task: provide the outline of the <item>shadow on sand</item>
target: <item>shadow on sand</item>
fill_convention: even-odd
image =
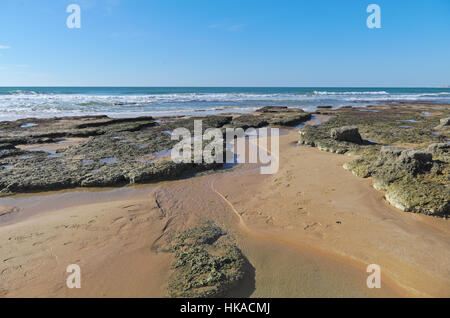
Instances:
[[[255,289],[255,276],[256,270],[246,257],[244,257],[244,265],[245,275],[242,281],[241,281],[228,292],[225,296],[225,298],[250,298],[253,293],[254,293]]]

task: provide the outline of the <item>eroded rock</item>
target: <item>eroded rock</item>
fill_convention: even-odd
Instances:
[[[320,150],[340,154],[344,154],[348,152],[354,151],[358,151],[360,147],[359,145],[345,141],[341,141],[333,139],[328,131],[320,128],[316,126],[309,126],[309,125],[302,128],[299,132],[300,136],[299,143],[301,145],[307,145],[312,147],[316,147]]]
[[[238,124],[256,128],[268,125],[285,125],[302,120],[307,120],[311,115],[297,109],[273,109],[247,115],[170,118],[156,120],[150,117],[114,119],[103,116],[94,116],[20,120],[15,122],[0,122],[0,196],[28,192],[56,190],[78,187],[92,187],[119,186],[138,183],[147,183],[163,180],[169,180],[199,172],[220,168],[223,164],[214,164],[174,163],[170,157],[170,151],[178,141],[171,140],[171,132],[177,128],[186,128],[194,136],[194,122],[201,119],[203,132],[211,128],[220,128],[224,132],[227,125],[234,126]],[[82,142],[63,147],[54,147],[50,150],[44,149],[73,136],[84,137]]]
[[[352,126],[353,127],[348,126],[344,126],[346,127],[334,128],[331,131],[331,138],[338,141],[344,141],[353,143],[357,144],[361,144],[363,141],[358,129],[358,127]]]
[[[300,137],[299,144],[309,145],[322,150],[338,153],[352,153],[361,156],[345,164],[344,168],[350,171],[357,176],[365,178],[372,177],[373,186],[377,189],[386,193],[386,199],[393,205],[406,212],[413,212],[442,217],[449,215],[450,161],[447,129],[441,129],[440,134],[434,131],[437,116],[450,113],[449,105],[434,105],[432,110],[437,112],[430,112],[430,105],[421,105],[416,108],[408,104],[400,104],[394,106],[390,105],[381,109],[342,109],[333,111],[334,117],[319,127],[305,127],[300,130]],[[342,127],[356,127],[368,140],[363,140],[362,144],[357,144],[347,141],[337,140],[333,137],[338,136]],[[410,147],[416,145],[415,149],[409,149],[382,145],[391,143],[404,144]],[[445,119],[440,121],[446,128],[449,121]],[[358,142],[357,139],[336,138]],[[423,116],[423,110],[427,111],[427,116]],[[409,122],[406,127],[405,121]]]
[[[312,115],[303,111],[302,109],[294,108],[288,108],[272,106],[268,106],[260,109],[252,114],[248,114],[235,117],[231,123],[231,127],[241,128],[246,129],[251,127],[254,128],[259,128],[269,126],[295,126],[311,119]]]
[[[436,216],[447,216],[450,212],[449,197],[450,199],[449,184],[448,162],[450,158],[448,155],[442,157],[446,161],[433,161],[433,154],[424,150],[406,149],[396,147],[386,146],[381,148],[378,158],[376,160],[362,157],[347,163],[344,167],[360,177],[373,177],[373,186],[378,190],[386,192],[386,200],[396,207],[406,212],[413,212]],[[440,149],[441,145],[431,145],[428,149]]]
[[[436,129],[442,129],[450,127],[450,117],[446,118],[444,118],[440,120],[440,125],[437,126]]]
[[[450,144],[446,143],[436,143],[434,144],[430,144],[432,145],[428,146],[427,151],[428,151],[436,155],[448,153],[450,152]]]
[[[227,234],[220,228],[212,224],[191,229],[180,233],[171,240],[171,246],[170,251],[174,253],[175,259],[173,266],[174,272],[171,277],[168,284],[168,292],[171,297],[206,298],[217,297],[224,297],[228,291],[244,278],[245,272],[245,259],[241,251],[227,238]]]

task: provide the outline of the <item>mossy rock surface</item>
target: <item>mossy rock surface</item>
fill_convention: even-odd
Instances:
[[[320,150],[340,154],[344,154],[350,152],[357,152],[361,150],[361,145],[345,141],[336,140],[331,137],[331,129],[313,126],[305,126],[299,131],[300,135],[299,144],[318,148]]]
[[[386,195],[386,199],[393,205],[406,212],[413,212],[436,216],[447,216],[450,211],[450,189],[448,185],[445,185],[438,182],[427,182],[426,178],[404,178],[391,183],[387,188]]]
[[[371,166],[371,162],[361,158],[359,158],[345,164],[344,167],[345,169],[350,171],[355,175],[362,178],[367,178],[371,176],[373,172],[373,170]]]
[[[295,108],[273,107],[266,107],[256,111],[255,113],[238,116],[232,120],[230,127],[237,127],[245,129],[250,128],[259,128],[269,126],[295,126],[299,124],[303,123],[311,119],[312,115],[303,111],[303,110]]]
[[[450,150],[447,120],[441,118],[450,115],[450,105],[446,104],[436,105],[421,106],[402,104],[387,107],[359,109],[343,109],[333,112],[334,117],[317,127],[307,126],[300,130],[299,144],[312,146],[322,150],[342,154],[347,153],[358,154],[360,157],[345,164],[344,168],[350,171],[357,176],[364,178],[373,177],[373,184],[376,189],[386,192],[386,199],[393,205],[406,212],[413,212],[442,217],[447,217],[450,213],[449,194],[450,176]],[[366,141],[361,145],[332,139],[334,130],[347,126],[357,127]],[[383,146],[383,144],[405,145],[409,148],[395,146]],[[439,124],[440,132],[435,132],[435,126]]]
[[[174,163],[170,157],[170,151],[178,141],[171,140],[171,133],[177,128],[186,128],[194,136],[194,124],[197,120],[202,122],[202,133],[211,128],[218,128],[225,132],[225,127],[232,127],[239,122],[244,128],[248,126],[256,128],[265,125],[291,124],[296,121],[307,120],[311,115],[298,109],[276,109],[272,112],[264,113],[258,112],[254,114],[198,117],[164,118],[157,119],[150,117],[116,119],[100,116],[67,117],[43,119],[30,118],[11,122],[0,122],[0,196],[31,192],[66,189],[78,187],[107,187],[174,179],[199,172],[220,168],[223,164],[193,163]],[[54,144],[67,141],[65,139],[74,137],[86,139],[81,143],[52,152],[21,150],[16,146],[31,145],[37,149],[42,144]]]
[[[224,231],[213,224],[208,224],[203,226],[191,229],[180,233],[171,240],[171,246],[170,251],[174,253],[175,258],[175,262],[172,267],[174,271],[168,283],[168,292],[171,297],[206,298],[217,297],[222,297],[239,282],[244,278],[245,272],[244,267],[245,263],[245,259],[241,251],[229,239]]]

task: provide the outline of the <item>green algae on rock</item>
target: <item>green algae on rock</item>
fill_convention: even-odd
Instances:
[[[391,107],[384,107],[378,112],[362,112],[357,109],[345,109],[334,112],[335,117],[318,127],[306,126],[301,129],[299,144],[312,146],[322,150],[340,154],[349,153],[356,154],[360,157],[345,164],[344,168],[353,172],[356,176],[364,178],[372,177],[375,189],[386,192],[386,200],[396,207],[406,212],[413,212],[442,217],[447,217],[450,212],[450,157],[449,153],[450,145],[444,141],[448,138],[445,132],[438,134],[433,133],[436,123],[441,115],[450,113],[449,105],[434,106],[436,114],[430,113],[426,116],[421,113],[424,109],[399,105]],[[404,144],[417,149],[409,149],[393,146],[385,146],[366,140],[359,144],[356,133],[359,129],[364,137],[373,139],[380,143],[387,143]],[[403,121],[408,121],[412,126],[406,130],[398,124]],[[343,131],[346,136],[337,138]],[[440,120],[441,125],[445,120]]]
[[[226,237],[227,235],[222,229],[212,224],[209,224],[199,227],[187,230],[178,234],[171,240],[170,252],[174,252],[175,260],[173,267],[174,272],[168,283],[168,292],[171,297],[178,297],[201,298],[221,297],[225,296],[228,291],[244,278],[245,273],[244,269],[245,259],[240,250]]]
[[[258,110],[255,113],[251,114],[242,115],[235,117],[231,123],[230,127],[237,127],[245,129],[250,128],[259,128],[267,126],[295,126],[311,119],[311,114],[305,112],[301,109],[280,107],[270,106],[272,107],[265,107]]]
[[[386,199],[393,205],[406,212],[415,212],[438,216],[445,216],[449,214],[450,210],[449,197],[450,199],[450,190],[449,185],[450,175],[448,169],[450,158],[447,154],[445,161],[437,160],[433,160],[433,154],[420,150],[393,148],[395,149],[382,149],[379,159],[371,164],[371,174],[373,177],[373,183],[375,188],[386,192]]]
[[[449,185],[450,177],[449,169],[450,157],[447,153],[441,152],[441,149],[447,149],[444,145],[434,144],[427,149],[435,151],[432,153],[422,150],[408,149],[404,149],[397,147],[382,147],[379,156],[375,161],[373,158],[359,158],[348,163],[343,167],[360,177],[373,177],[373,184],[376,189],[386,193],[386,200],[399,209],[406,212],[413,212],[436,216],[447,216],[450,211],[450,189]],[[433,160],[433,153],[438,156]]]
[[[106,187],[173,179],[188,173],[198,172],[218,168],[221,164],[174,163],[170,158],[169,150],[174,143],[167,134],[151,130],[138,133],[121,133],[117,138],[111,134],[92,137],[85,143],[56,151],[55,156],[43,151],[19,151],[13,156],[9,156],[0,160],[0,165],[11,166],[12,168],[0,171],[0,195],[7,195],[18,193],[55,190],[79,187]]]
[[[440,124],[435,128],[437,129],[445,129],[445,128],[449,129],[450,127],[450,117],[446,118],[444,118],[440,120]]]
[[[376,189],[386,192],[386,200],[396,207],[406,212],[414,212],[437,216],[445,216],[449,214],[450,210],[449,200],[450,196],[449,187],[448,161],[444,162],[437,160],[433,161],[432,154],[424,151],[410,149],[406,150],[395,147],[383,147],[380,153],[378,160],[373,162],[363,161],[363,163],[354,162],[346,167],[357,175],[359,170],[366,169],[373,178],[373,184]]]
[[[354,152],[360,150],[360,145],[351,142],[338,140],[332,137],[332,133],[328,130],[315,126],[304,126],[299,132],[300,136],[299,145],[306,145],[318,148],[320,150],[340,154],[344,154],[348,152]]]
[[[320,125],[319,130],[323,131],[325,135],[329,135],[331,129],[347,126],[357,126],[363,139],[375,141],[380,144],[388,144],[392,145],[409,143],[414,144],[425,144],[445,142],[449,136],[448,129],[440,130],[439,134],[435,134],[435,128],[439,123],[443,115],[450,115],[450,107],[448,104],[428,105],[421,107],[415,105],[403,104],[401,105],[392,105],[364,108],[342,108],[337,110],[329,111],[328,114],[334,117]],[[430,114],[426,116],[422,114],[424,110],[428,110]],[[372,111],[360,111],[368,109]]]
[[[246,115],[222,115],[202,117],[175,117],[156,119],[149,117],[114,119],[103,116],[92,116],[39,119],[24,119],[13,122],[0,122],[0,197],[19,193],[58,190],[80,187],[105,187],[141,183],[147,183],[178,178],[184,175],[220,168],[222,164],[194,163],[174,163],[170,157],[170,151],[177,142],[171,139],[172,131],[177,128],[186,128],[194,135],[194,122],[201,119],[203,132],[211,128],[220,128],[224,133],[226,127],[242,124],[243,128],[249,126],[257,128],[266,125],[289,125],[308,119],[311,115],[298,109],[282,109],[276,108],[269,112],[263,110],[254,114]],[[40,149],[40,145],[57,144],[74,137],[83,138],[83,142],[51,151]],[[24,145],[33,147],[33,151],[25,150]]]
[[[335,128],[331,129],[331,137],[335,140],[340,141],[344,141],[356,144],[362,144],[363,142],[362,138],[359,132],[358,127],[354,126],[344,126],[346,127]]]

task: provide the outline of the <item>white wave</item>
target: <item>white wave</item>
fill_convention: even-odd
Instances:
[[[389,95],[389,93],[385,91],[364,91],[360,92],[354,91],[350,92],[342,92],[322,91],[314,91],[313,94],[316,95]]]
[[[9,118],[40,117],[62,116],[69,115],[74,116],[79,115],[104,114],[119,117],[124,116],[153,115],[188,114],[196,112],[209,113],[251,111],[263,106],[276,105],[299,106],[306,110],[314,110],[317,105],[330,105],[337,107],[348,105],[366,105],[372,103],[392,101],[441,101],[445,100],[450,101],[450,92],[422,93],[389,93],[385,91],[351,91],[347,92],[329,91],[318,91],[311,93],[282,93],[268,94],[246,93],[188,93],[133,95],[101,95],[79,94],[46,94],[34,92],[17,90],[5,95],[0,95],[0,119]]]
[[[427,97],[450,97],[450,93],[443,92],[439,93],[407,94],[391,94],[382,91],[378,92],[314,92],[314,94],[258,94],[236,93],[210,93],[206,94],[196,93],[168,94],[138,95],[102,95],[48,94],[25,94],[19,93],[12,95],[0,95],[0,107],[5,104],[16,105],[39,105],[50,104],[71,105],[78,106],[103,105],[107,106],[148,105],[159,103],[208,102],[232,102],[255,101],[302,101],[326,99],[344,99],[349,97],[363,99],[372,98],[377,99],[381,96],[384,98],[406,98],[404,99]]]

